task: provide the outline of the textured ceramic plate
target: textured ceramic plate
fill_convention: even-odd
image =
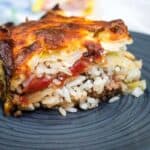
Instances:
[[[142,34],[136,33],[132,33],[134,40],[134,44],[128,48],[135,54],[135,55],[143,60],[144,64],[142,72],[143,72],[143,76],[147,81],[148,87],[144,95],[138,98],[135,98],[131,96],[124,96],[119,99],[121,100],[111,104],[105,104],[101,105],[97,108],[89,111],[80,111],[76,113],[71,113],[64,117],[60,116],[57,112],[53,110],[49,111],[43,110],[38,110],[34,112],[24,114],[21,118],[5,117],[2,115],[2,111],[0,107],[0,150],[28,150],[32,149],[45,150],[75,150],[73,149],[82,150],[136,150],[150,150],[150,36]]]

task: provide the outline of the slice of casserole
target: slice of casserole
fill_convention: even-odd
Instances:
[[[134,57],[135,56],[126,50],[126,45],[132,43],[132,39],[128,31],[126,26],[122,20],[116,20],[108,22],[104,21],[93,21],[78,17],[70,17],[62,16],[53,11],[50,11],[38,21],[28,21],[19,25],[1,27],[0,32],[0,43],[1,69],[0,67],[1,95],[3,97],[4,111],[6,115],[14,114],[15,115],[20,115],[23,110],[34,110],[39,107],[43,106],[45,108],[57,108],[64,115],[66,115],[66,111],[75,112],[79,108],[85,110],[97,107],[99,103],[106,101],[118,94],[125,93],[131,93],[137,97],[142,94],[146,86],[145,81],[140,79],[142,62]]]

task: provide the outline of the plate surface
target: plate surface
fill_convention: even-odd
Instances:
[[[53,110],[49,111],[43,110],[37,110],[36,112],[26,113],[21,118],[5,117],[2,115],[2,111],[0,107],[0,150],[25,150],[35,149],[38,150],[81,150],[136,150],[150,150],[150,36],[142,34],[136,33],[132,33],[134,39],[134,43],[128,49],[132,51],[137,57],[143,59],[144,64],[142,72],[144,77],[147,81],[148,86],[145,94],[137,99],[131,96],[124,96],[119,99],[121,100],[111,104],[104,104],[95,109],[87,111],[80,111],[76,113],[70,113],[65,117],[60,116],[57,112]]]

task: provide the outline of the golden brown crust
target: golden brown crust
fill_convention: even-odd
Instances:
[[[51,52],[55,51],[59,52],[61,50],[74,50],[77,48],[82,48],[85,40],[89,39],[100,42],[129,41],[131,38],[125,25],[122,20],[115,20],[110,22],[102,21],[93,21],[78,17],[67,17],[59,15],[53,11],[49,11],[44,17],[37,21],[29,21],[16,26],[10,29],[10,34],[9,38],[14,42],[13,51],[13,57],[16,70],[24,70],[28,69],[27,64],[28,60],[34,55],[38,54],[42,51]]]

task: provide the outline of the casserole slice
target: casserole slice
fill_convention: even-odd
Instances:
[[[2,63],[1,67],[2,73],[1,88],[4,106],[4,113],[8,115],[12,114],[16,116],[20,115],[25,110],[32,111],[39,107],[50,108],[56,108],[65,116],[67,111],[72,112],[76,112],[78,108],[85,110],[97,107],[99,103],[109,101],[109,99],[119,94],[126,93],[131,93],[137,97],[141,95],[146,87],[145,81],[140,79],[141,77],[141,72],[142,62],[136,59],[135,56],[126,50],[127,44],[132,44],[132,39],[128,31],[127,27],[122,20],[114,20],[109,22],[105,21],[94,21],[78,17],[71,17],[63,16],[54,11],[50,11],[38,21],[29,21],[15,26],[1,27],[0,34],[0,54]]]

